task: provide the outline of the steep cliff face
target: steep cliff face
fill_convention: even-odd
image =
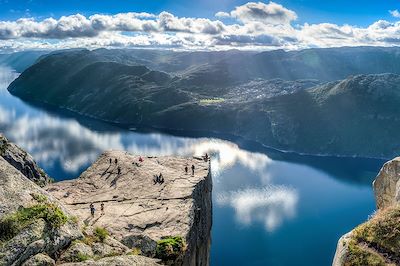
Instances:
[[[42,187],[50,182],[50,178],[36,163],[31,155],[13,143],[9,142],[6,137],[0,134],[0,156],[4,158],[7,162],[13,166],[25,176],[37,184]]]
[[[336,252],[333,263],[334,266],[351,265],[363,266],[372,265],[400,265],[400,199],[399,195],[400,163],[400,157],[398,157],[384,164],[373,184],[374,191],[378,209],[373,217],[350,232],[341,237],[338,243]]]
[[[373,186],[376,200],[377,208],[379,209],[383,209],[390,206],[394,205],[400,202],[400,157],[398,157],[384,164],[378,175],[373,183]]]
[[[61,201],[68,210],[89,226],[105,228],[114,237],[130,248],[139,249],[140,253],[150,257],[156,257],[163,259],[164,263],[178,265],[208,265],[212,209],[211,196],[212,184],[209,163],[200,158],[154,157],[145,157],[141,163],[138,156],[131,155],[125,152],[113,151],[105,153],[77,179],[50,184],[46,190]],[[153,178],[161,173],[164,179],[163,183],[155,183]],[[89,206],[93,202],[96,209],[94,216],[90,215]],[[194,176],[190,171],[193,164],[195,168]],[[168,251],[170,244],[175,247],[173,251]],[[101,203],[104,203],[104,214],[101,210]],[[184,172],[186,165],[189,169],[188,173]],[[181,238],[184,242],[179,247]]]
[[[194,205],[192,211],[193,219],[193,223],[188,235],[189,249],[184,258],[183,265],[209,265],[209,258],[211,239],[210,233],[212,224],[212,201],[211,197],[212,187],[212,180],[210,168],[207,177],[198,183],[193,193]]]

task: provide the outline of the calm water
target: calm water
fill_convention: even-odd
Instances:
[[[61,115],[28,105],[7,92],[6,87],[18,75],[3,67],[0,71],[0,130],[10,139],[30,152],[44,169],[57,180],[75,178],[96,159],[101,152],[108,149],[121,149],[144,155],[200,155],[206,152],[213,154],[212,165],[214,187],[213,192],[214,211],[213,216],[211,265],[331,265],[338,237],[366,219],[374,210],[374,200],[370,184],[383,162],[379,160],[303,156],[276,152],[241,140],[227,141],[216,138],[179,137],[158,133],[144,133],[134,132],[91,120],[78,120],[72,116]]]

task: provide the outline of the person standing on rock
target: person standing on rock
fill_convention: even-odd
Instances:
[[[164,183],[164,178],[162,174],[163,173],[160,173],[159,178],[159,182],[160,184]]]
[[[104,207],[104,203],[102,201],[101,206],[101,214],[104,215],[105,215]]]
[[[186,164],[185,169],[185,173],[188,174],[188,166]]]
[[[91,203],[90,206],[90,210],[92,218],[94,218],[95,212],[95,208],[93,203]]]
[[[121,167],[118,166],[117,171],[118,175],[122,174],[121,173]]]
[[[110,158],[109,160],[110,166],[112,163],[112,158]]]
[[[192,163],[191,170],[192,168],[192,175],[194,175],[195,171],[195,167]]]
[[[118,159],[116,157],[115,159],[115,164],[119,163],[118,162]]]

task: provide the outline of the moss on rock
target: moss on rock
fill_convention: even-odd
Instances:
[[[400,258],[400,206],[396,206],[387,208],[376,213],[377,214],[368,221],[354,229],[352,232],[351,238],[348,243],[348,255],[345,264],[346,266],[355,265],[353,266],[364,265],[395,265],[396,263],[392,261]]]
[[[108,231],[104,228],[100,227],[96,227],[93,233],[96,238],[100,241],[98,242],[104,242],[104,241],[109,235]]]
[[[156,257],[163,260],[164,261],[175,261],[178,257],[182,255],[186,248],[186,244],[184,239],[180,236],[168,236],[163,238],[157,242],[156,255]]]
[[[61,226],[67,222],[68,218],[58,206],[54,204],[50,203],[42,204],[37,204],[30,207],[21,207],[15,212],[6,216],[0,220],[0,241],[7,241],[15,236],[24,228],[38,219],[42,219],[46,221],[47,225],[53,228],[57,228]]]

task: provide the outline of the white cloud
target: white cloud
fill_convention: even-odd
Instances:
[[[88,17],[78,14],[62,17],[58,19],[48,18],[40,21],[32,18],[24,18],[14,21],[0,21],[0,50],[47,49],[56,49],[85,47],[89,48],[110,47],[145,47],[196,50],[219,50],[236,48],[265,50],[280,49],[299,49],[313,47],[357,46],[361,45],[382,46],[395,46],[400,42],[400,22],[391,22],[384,20],[379,20],[366,27],[328,23],[293,25],[297,17],[296,13],[275,2],[249,2],[232,10],[216,12],[215,17],[230,18],[228,23],[216,19],[183,17],[179,17],[167,12],[156,14],[129,12],[112,15],[96,14]],[[395,17],[400,14],[396,9],[390,13]]]
[[[88,18],[80,14],[68,16],[63,16],[58,20],[51,18],[40,21],[30,18],[22,18],[16,21],[0,21],[0,39],[7,40],[7,39],[30,38],[58,39],[88,37],[94,37],[104,32],[142,32],[146,33],[151,32],[181,32],[205,34],[216,34],[221,33],[224,29],[224,24],[218,20],[214,21],[202,18],[179,18],[168,12],[162,12],[157,16],[152,14],[142,13],[134,13],[122,13],[111,16],[109,15],[93,15]]]
[[[287,24],[292,21],[297,19],[297,14],[293,11],[286,8],[279,4],[270,1],[268,5],[262,2],[250,2],[244,5],[236,7],[233,11],[230,12],[230,16],[236,18],[241,21],[245,23],[254,21],[261,22],[267,24]]]
[[[396,18],[400,18],[400,13],[397,9],[395,10],[389,10],[389,12],[392,16]]]
[[[230,14],[229,13],[220,11],[221,12],[217,12],[215,15],[216,17],[227,18],[225,17],[230,17]]]

